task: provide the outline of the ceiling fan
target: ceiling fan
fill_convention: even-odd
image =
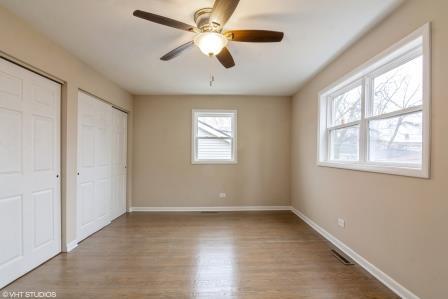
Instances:
[[[217,58],[226,69],[235,66],[234,60],[227,47],[228,41],[241,42],[252,42],[261,43],[280,42],[284,36],[283,32],[260,30],[234,30],[224,31],[223,27],[232,15],[240,0],[215,0],[213,8],[203,8],[196,11],[194,15],[195,26],[165,17],[136,9],[132,15],[155,23],[194,33],[196,34],[193,40],[178,47],[160,58],[165,62],[176,57],[185,50],[195,45],[207,56],[216,56]]]

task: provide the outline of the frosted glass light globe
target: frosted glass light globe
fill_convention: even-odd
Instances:
[[[226,37],[219,33],[213,32],[204,32],[195,36],[194,41],[195,45],[199,47],[199,48],[205,55],[210,56],[214,56],[220,53],[223,48],[227,45],[228,41]]]

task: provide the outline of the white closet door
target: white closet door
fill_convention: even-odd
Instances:
[[[111,182],[111,123],[112,107],[90,95],[83,92],[79,92],[78,97],[78,185],[77,193],[78,201],[78,241],[82,240],[100,229],[110,222]]]
[[[60,104],[61,88],[59,84],[0,58],[0,288],[46,261],[61,251],[60,190]]]
[[[112,197],[111,218],[112,220],[120,216],[126,212],[126,194],[127,172],[127,114],[117,109],[112,109],[112,117],[113,121],[112,130],[112,138],[113,142],[112,147]]]

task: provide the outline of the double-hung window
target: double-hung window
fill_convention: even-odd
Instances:
[[[237,162],[236,153],[236,136],[237,114],[236,110],[193,110],[192,116],[193,120],[192,135],[192,164],[233,164]]]
[[[318,165],[422,177],[429,177],[429,135],[430,93],[429,72],[430,66],[429,25],[426,25],[349,75],[320,93],[319,108]]]

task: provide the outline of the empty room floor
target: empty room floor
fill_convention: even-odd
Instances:
[[[392,292],[358,266],[345,266],[331,254],[328,243],[290,211],[274,212],[169,213],[128,213],[115,220],[112,224],[85,240],[70,254],[62,253],[9,285],[3,290],[14,291],[55,291],[58,298],[326,298],[398,298]]]

